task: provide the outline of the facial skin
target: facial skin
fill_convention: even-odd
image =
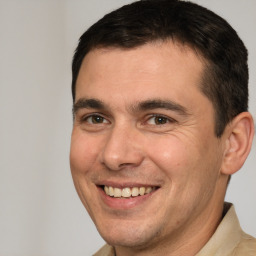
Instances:
[[[204,66],[202,59],[189,48],[170,42],[145,45],[132,50],[125,50],[112,48],[94,50],[85,57],[81,67],[76,86],[75,117],[71,143],[70,161],[73,180],[79,196],[103,238],[110,244],[115,246],[117,255],[156,255],[161,245],[161,255],[195,255],[209,239],[215,230],[221,218],[223,203],[228,175],[221,173],[226,144],[225,133],[219,140],[214,133],[214,111],[212,103],[203,95],[199,88]],[[101,187],[105,185],[119,188],[146,187],[153,187],[157,189],[147,195],[126,199],[107,196]]]

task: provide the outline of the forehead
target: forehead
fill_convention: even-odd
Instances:
[[[167,42],[155,42],[132,49],[105,48],[94,50],[88,53],[84,59],[79,72],[76,88],[76,100],[83,97],[112,98],[115,96],[121,97],[125,100],[133,96],[138,99],[141,97],[147,98],[152,98],[152,96],[159,98],[164,97],[171,97],[178,101],[184,101],[186,97],[183,92],[186,91],[188,95],[192,96],[196,92],[201,94],[199,87],[201,80],[204,66],[202,58],[194,52],[191,48],[169,41]]]

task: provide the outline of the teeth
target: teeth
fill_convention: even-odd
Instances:
[[[114,188],[110,186],[104,186],[104,190],[106,194],[112,197],[119,198],[124,197],[122,198],[127,198],[141,196],[148,194],[156,189],[155,187],[133,187],[131,188],[127,187],[122,189],[118,188]]]
[[[132,194],[133,198],[134,196],[138,196],[139,195],[139,191],[138,187],[133,187],[132,190]]]
[[[109,187],[109,191],[108,195],[110,196],[114,196],[114,191],[113,187]]]
[[[151,187],[147,187],[145,191],[145,194],[147,194],[151,192],[152,192],[152,188]]]
[[[106,186],[104,186],[104,190],[107,195],[109,195],[109,188]]]
[[[121,197],[122,195],[122,190],[118,188],[114,188],[114,197]]]
[[[126,197],[126,198],[130,197],[132,193],[130,188],[124,188],[122,191],[122,197]]]
[[[144,195],[145,193],[145,187],[140,187],[139,189],[139,193],[140,195]]]

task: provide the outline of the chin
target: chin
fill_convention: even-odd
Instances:
[[[157,238],[161,232],[153,230],[152,231],[152,227],[146,228],[141,225],[133,225],[130,223],[125,223],[124,225],[120,224],[121,220],[115,225],[113,224],[108,227],[104,228],[98,228],[98,230],[103,239],[109,244],[113,246],[117,246],[133,248],[142,249],[149,246],[153,241],[157,239]]]

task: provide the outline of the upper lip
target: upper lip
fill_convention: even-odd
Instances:
[[[100,182],[95,185],[100,186],[109,186],[117,188],[124,188],[141,187],[160,187],[160,185],[159,184],[149,183],[130,182],[120,182],[106,181],[102,181],[104,182]]]

